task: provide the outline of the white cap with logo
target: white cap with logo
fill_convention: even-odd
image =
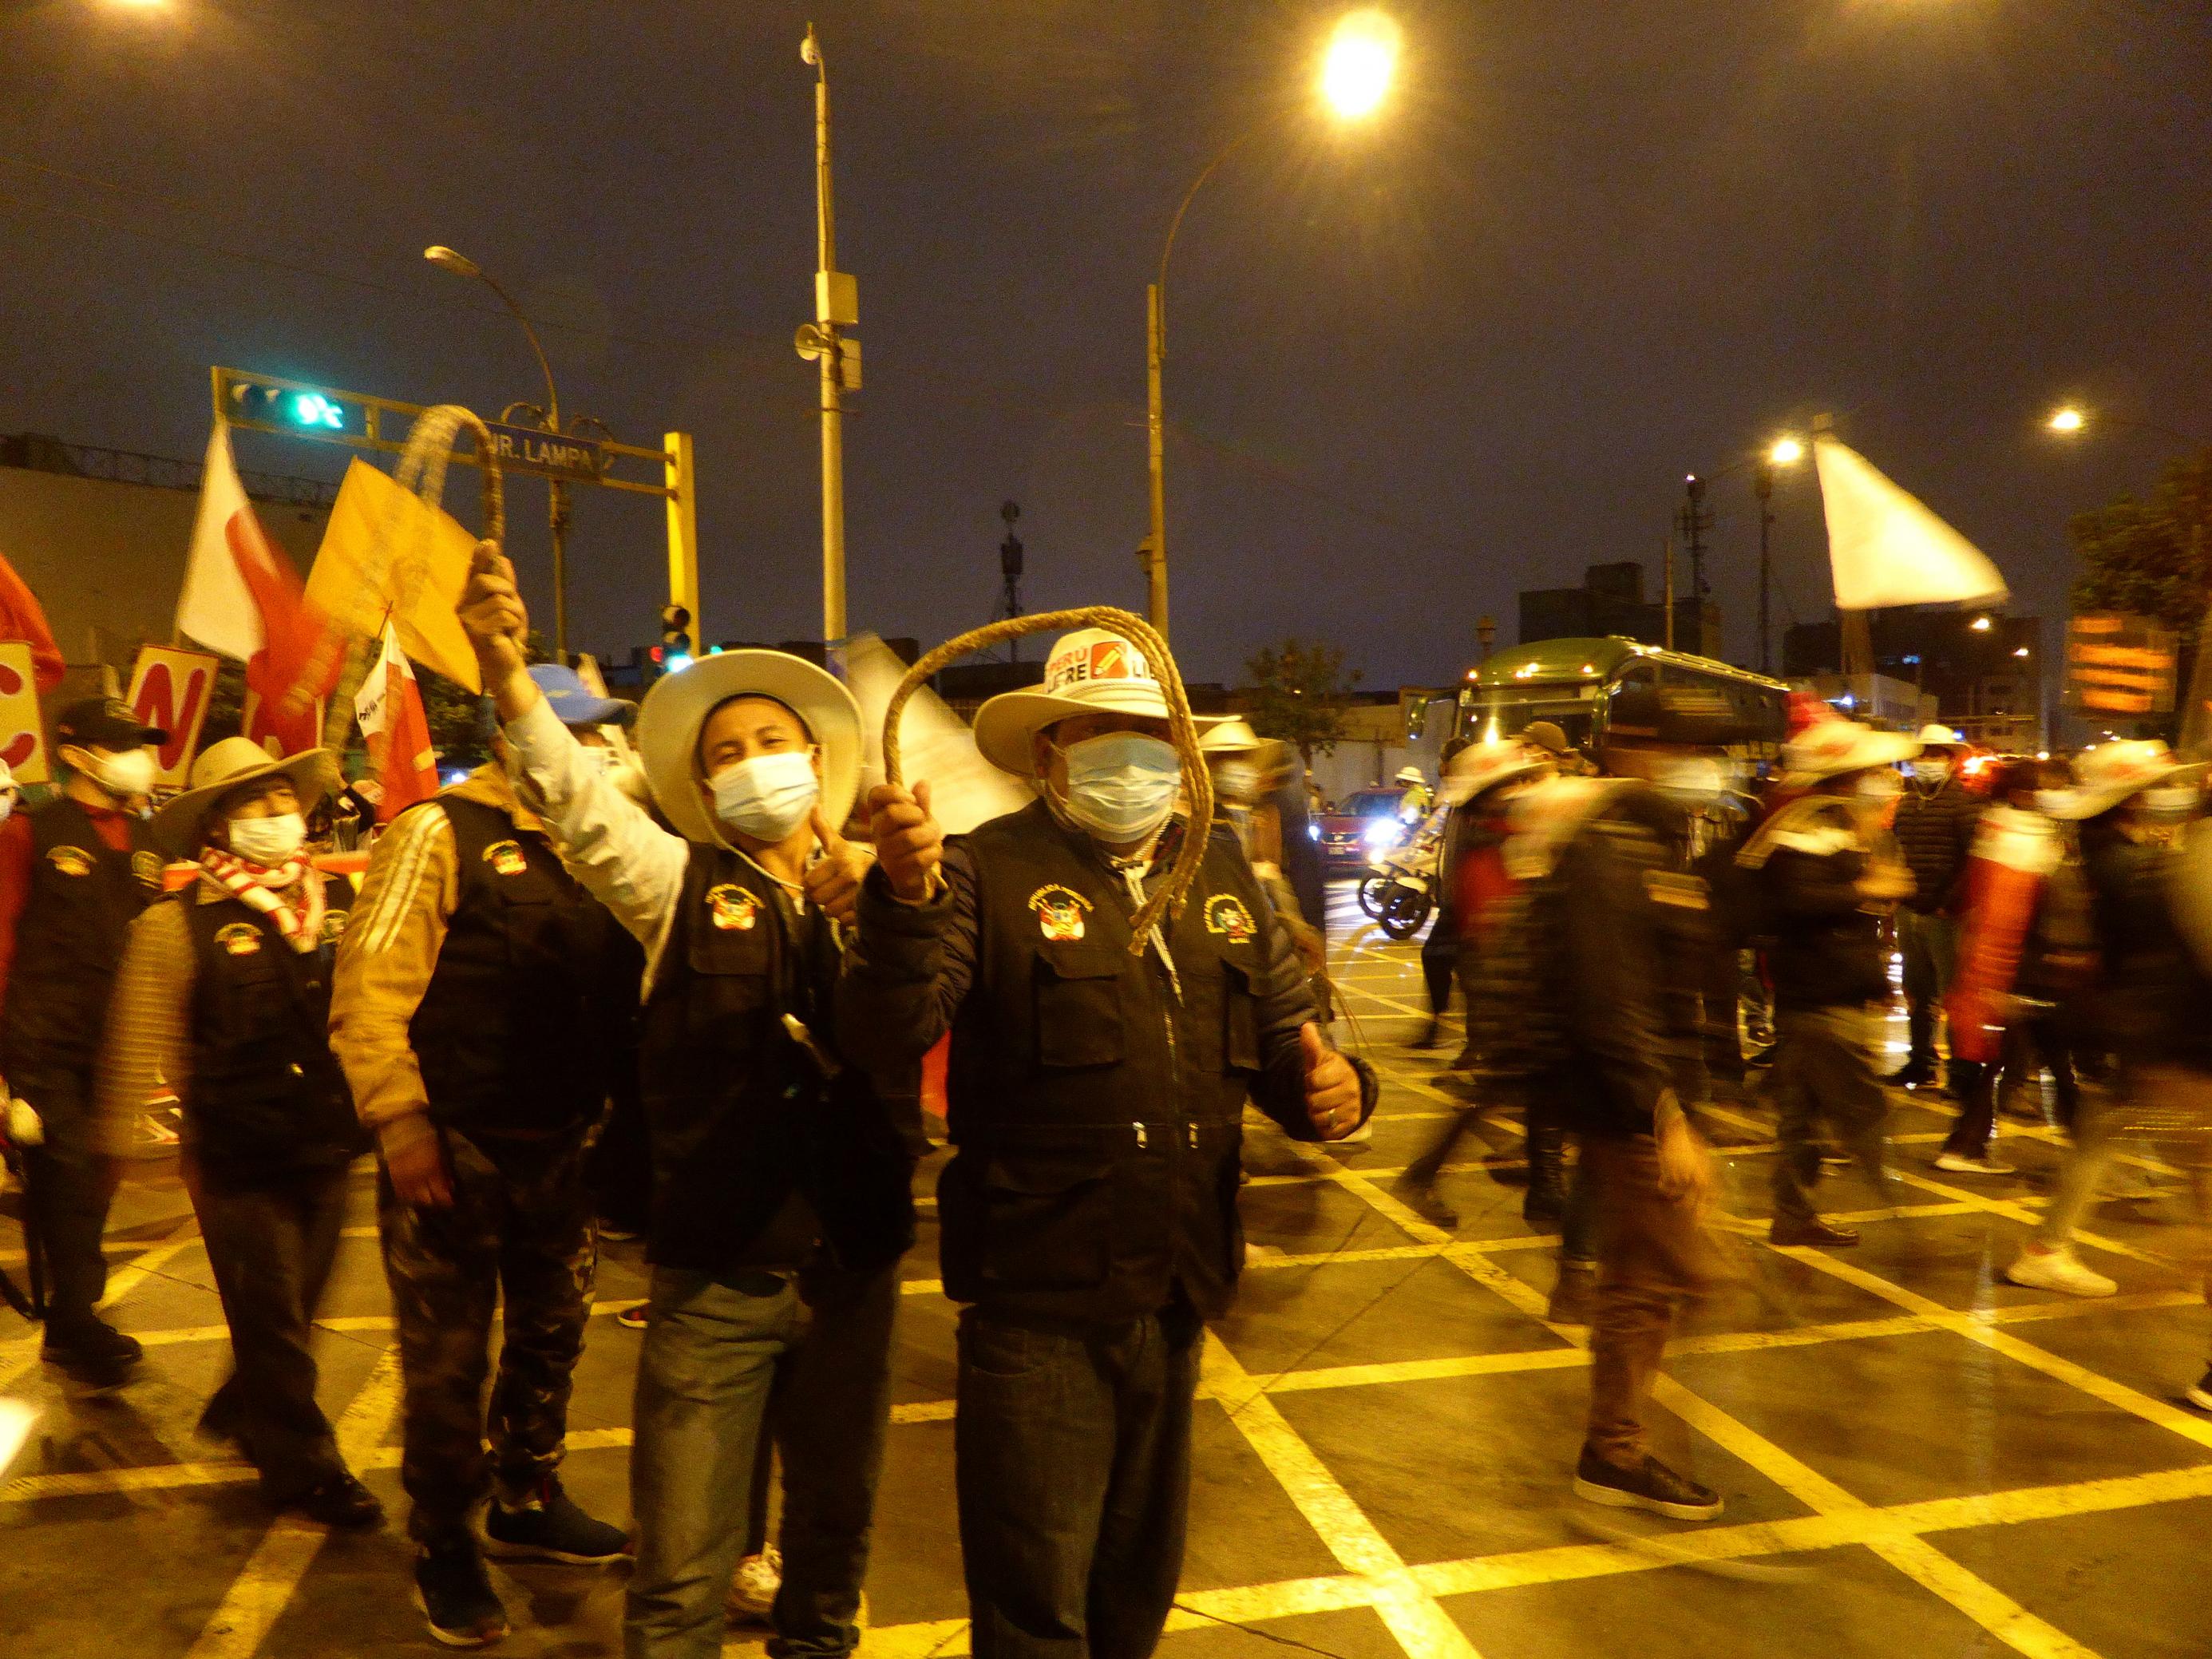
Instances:
[[[1133,643],[1110,630],[1088,628],[1061,635],[1048,658],[1041,688],[1002,693],[984,702],[975,718],[975,738],[983,757],[1005,771],[1026,778],[1035,775],[1031,742],[1035,732],[1059,720],[1079,714],[1115,714],[1167,720],[1170,717],[1167,701],[1149,663]]]

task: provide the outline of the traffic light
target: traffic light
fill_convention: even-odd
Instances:
[[[366,426],[362,409],[324,391],[240,380],[230,385],[233,419],[300,431],[302,434],[327,433],[360,434]]]
[[[690,629],[692,623],[691,614],[686,607],[672,603],[664,607],[661,613],[661,641],[660,659],[666,672],[689,666],[692,659]]]

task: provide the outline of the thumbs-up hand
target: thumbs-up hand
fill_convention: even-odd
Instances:
[[[1322,1139],[1340,1139],[1358,1127],[1360,1119],[1361,1090],[1358,1074],[1346,1059],[1327,1044],[1317,1024],[1308,1021],[1299,1030],[1309,1115]]]
[[[829,822],[818,803],[811,811],[811,822],[822,854],[803,873],[805,896],[834,921],[849,925],[854,919],[860,885],[871,864],[868,852],[846,841]]]
[[[875,855],[896,895],[913,904],[927,902],[935,890],[943,850],[943,832],[930,813],[930,792],[928,783],[918,781],[911,789],[886,784],[871,790],[867,799]]]
[[[457,614],[477,655],[486,690],[491,690],[526,667],[528,617],[515,580],[514,568],[494,541],[479,541],[471,560],[468,580],[457,606]]]

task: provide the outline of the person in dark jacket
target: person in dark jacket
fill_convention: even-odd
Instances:
[[[2015,1284],[2092,1298],[2114,1294],[2118,1283],[2080,1261],[2071,1247],[2075,1234],[2093,1204],[2133,1107],[2145,1097],[2172,1097],[2212,1086],[2212,974],[2185,938],[2186,913],[2175,904],[2173,889],[2180,865],[2167,848],[2178,828],[2198,811],[2201,795],[2194,777],[2157,740],[2124,740],[2098,745],[2080,757],[2078,787],[2045,799],[2045,810],[2063,822],[2078,823],[2081,855],[2090,896],[2091,929],[2100,964],[2089,1012],[2094,1037],[2121,1060],[2121,1075],[2112,1096],[2082,1103],[2057,1195],[2004,1276]],[[2200,868],[2206,845],[2198,839],[2194,848]],[[2212,1409],[2212,1388],[2201,1403]]]
[[[559,1482],[571,1383],[587,1323],[598,1249],[583,1158],[589,1133],[605,1109],[621,1035],[635,1015],[641,953],[602,905],[566,869],[538,813],[520,800],[497,761],[398,815],[376,843],[335,968],[330,1038],[380,1157],[377,1218],[399,1339],[403,1382],[401,1478],[410,1498],[416,1595],[436,1639],[457,1646],[496,1641],[507,1628],[471,1522],[489,1496],[483,1535],[501,1553],[579,1564],[617,1561],[630,1549],[623,1529],[585,1513]],[[588,696],[571,670],[543,664],[534,672],[596,753],[607,753],[599,726],[623,716],[628,706]],[[498,1372],[484,1402],[494,1305],[504,1304]]]
[[[318,1404],[309,1334],[341,1234],[349,1162],[368,1146],[326,1037],[331,965],[353,894],[349,881],[324,877],[307,860],[305,818],[337,779],[335,756],[321,749],[276,761],[249,739],[231,737],[214,744],[194,762],[187,790],[163,805],[152,827],[162,843],[200,866],[193,885],[149,907],[131,924],[108,1017],[100,1077],[100,1115],[112,1139],[127,1135],[131,1120],[163,1083],[181,1104],[182,1166],[231,1335],[234,1369],[202,1413],[202,1431],[235,1443],[258,1470],[265,1498],[330,1525],[360,1528],[381,1520],[382,1505],[343,1465],[331,1425]]]
[[[1822,1220],[1811,1204],[1821,1152],[1814,1128],[1823,1122],[1852,1157],[1877,1194],[1888,1191],[1882,1134],[1887,1103],[1871,1061],[1870,1006],[1887,1000],[1888,985],[1880,941],[1881,915],[1915,889],[1910,872],[1891,853],[1884,820],[1900,788],[1895,765],[1918,751],[1917,739],[1840,720],[1816,720],[1785,747],[1784,787],[1802,792],[1759,826],[1737,855],[1738,867],[1756,873],[1759,908],[1770,932],[1778,1040],[1768,1081],[1778,1118],[1771,1240],[1778,1244],[1841,1246],[1857,1243],[1856,1231]]]
[[[911,1064],[949,1029],[948,1121],[956,1152],[938,1187],[944,1289],[962,1308],[955,1477],[975,1653],[981,1659],[1049,1655],[1137,1659],[1153,1651],[1173,1601],[1183,1553],[1193,1409],[1203,1322],[1228,1307],[1243,1255],[1237,1211],[1242,1111],[1248,1096],[1295,1139],[1342,1139],[1372,1109],[1373,1078],[1327,1045],[1288,934],[1274,921],[1234,837],[1214,832],[1182,915],[1155,926],[1132,955],[1132,920],[1194,828],[1174,817],[1181,772],[1163,690],[1140,653],[1118,635],[1086,629],[1056,642],[1041,689],[1001,694],[978,712],[975,738],[987,760],[1037,785],[1042,799],[946,845],[928,811],[928,783],[872,790],[869,801],[878,862],[860,896],[858,949],[843,985],[844,1032],[880,1065]]]
[[[167,739],[117,699],[88,699],[64,708],[54,722],[55,755],[64,772],[58,797],[0,826],[0,1070],[10,1091],[40,1120],[42,1139],[23,1147],[27,1219],[44,1250],[50,1280],[41,1356],[79,1384],[97,1391],[118,1387],[141,1357],[141,1345],[94,1313],[106,1285],[102,1238],[113,1183],[95,1140],[94,1070],[104,1017],[130,924],[161,891],[162,859],[141,811],[159,775],[155,745]]]
[[[1466,848],[1468,825],[1457,805],[1453,805],[1445,818],[1437,858],[1433,919],[1420,948],[1420,963],[1430,1012],[1427,1024],[1411,1045],[1417,1048],[1432,1048],[1441,1038],[1443,1022],[1458,972],[1461,933],[1456,914],[1456,878]],[[1455,758],[1468,746],[1468,740],[1456,736],[1447,742],[1439,753],[1440,795],[1449,800],[1449,769]]]
[[[867,857],[837,836],[857,791],[863,743],[854,696],[824,670],[780,651],[716,653],[656,683],[638,714],[636,748],[664,829],[589,760],[521,664],[526,620],[507,562],[485,544],[463,599],[462,616],[501,719],[514,780],[576,875],[648,951],[641,1059],[654,1175],[647,1229],[650,1311],[637,1383],[631,1488],[639,1545],[625,1612],[625,1651],[634,1659],[712,1659],[722,1649],[725,1597],[743,1550],[764,1419],[783,1455],[782,1580],[771,1612],[776,1655],[836,1656],[853,1651],[889,1413],[899,1259],[913,1241],[912,1159],[884,1089],[860,1060],[836,1006],[842,937]]]
[[[1616,697],[1600,759],[1607,777],[1561,777],[1539,783],[1513,802],[1505,866],[1522,888],[1528,984],[1513,1007],[1487,1006],[1483,1016],[1533,1097],[1553,1100],[1581,1146],[1577,1198],[1595,1234],[1595,1285],[1588,1290],[1592,1398],[1573,1488],[1585,1500],[1693,1521],[1720,1513],[1720,1495],[1653,1455],[1644,1432],[1649,1398],[1680,1304],[1720,1283],[1725,1268],[1703,1220],[1713,1187],[1710,1162],[1674,1086],[1679,1060],[1695,1054],[1699,1039],[1697,990],[1707,902],[1704,882],[1692,872],[1696,816],[1720,797],[1723,746],[1747,737],[1723,698],[1687,688],[1634,687]]]
[[[1897,932],[1908,1012],[1910,1049],[1906,1064],[1884,1080],[1893,1085],[1918,1089],[1938,1080],[1936,1022],[1955,973],[1962,887],[1974,829],[1984,803],[1967,788],[1960,769],[1966,749],[1956,732],[1933,723],[1924,727],[1893,820],[1894,836],[1916,884],[1897,912]],[[1970,1081],[1963,1070],[1954,1085]]]

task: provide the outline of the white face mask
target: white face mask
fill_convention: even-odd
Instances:
[[[809,750],[793,750],[751,757],[723,768],[710,779],[717,817],[725,827],[750,839],[772,845],[780,843],[804,822],[819,798],[819,783]]]
[[[1951,774],[1951,763],[1946,758],[1917,758],[1911,764],[1915,779],[1923,783],[1939,785],[1948,779]]]
[[[298,853],[307,840],[304,815],[295,811],[271,816],[232,819],[228,822],[228,836],[231,851],[241,859],[266,869],[282,865]]]
[[[112,755],[94,750],[82,750],[86,759],[85,771],[103,790],[119,799],[149,794],[158,779],[159,767],[152,748],[142,747]]]
[[[1260,793],[1260,769],[1249,761],[1225,761],[1213,769],[1216,795],[1240,805],[1256,800]]]
[[[0,791],[0,822],[4,822],[15,809],[18,797],[17,792],[12,788],[5,791]]]
[[[1902,783],[1898,774],[1893,769],[1883,768],[1863,773],[1856,783],[1855,793],[1863,799],[1878,801],[1893,801],[1901,793]]]
[[[2155,787],[2141,792],[2137,799],[2145,813],[2154,819],[2170,822],[2187,817],[2197,805],[2200,797],[2198,789],[2187,785]]]
[[[1171,816],[1182,774],[1179,757],[1173,744],[1158,738],[1126,732],[1108,733],[1079,742],[1062,750],[1066,770],[1066,812],[1072,820],[1097,838],[1112,845],[1139,842],[1159,830]]]

